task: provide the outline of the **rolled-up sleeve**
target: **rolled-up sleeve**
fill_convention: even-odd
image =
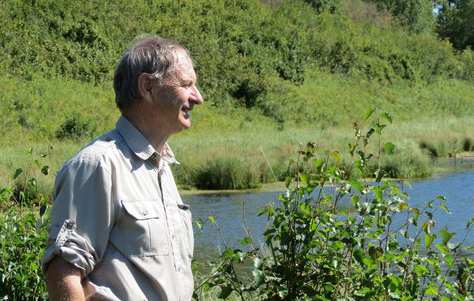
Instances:
[[[112,175],[100,157],[88,157],[83,155],[68,162],[59,172],[56,179],[54,191],[54,200],[50,218],[51,222],[47,244],[41,262],[45,271],[49,262],[56,256],[60,256],[65,260],[82,270],[84,276],[90,273],[101,259],[107,246],[109,236],[114,220],[114,205],[112,199]]]

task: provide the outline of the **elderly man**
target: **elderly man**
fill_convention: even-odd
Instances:
[[[193,292],[193,282],[191,270],[191,260],[193,252],[193,233],[189,206],[183,203],[178,193],[169,165],[177,161],[166,142],[169,136],[191,126],[190,113],[195,105],[204,102],[196,84],[196,76],[189,52],[179,44],[154,36],[140,41],[124,54],[115,72],[114,85],[117,105],[122,114],[113,130],[89,144],[65,164],[58,173],[55,184],[48,243],[42,258],[50,300],[190,300]]]

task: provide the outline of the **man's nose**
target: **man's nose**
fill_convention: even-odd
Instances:
[[[201,94],[199,90],[196,86],[194,86],[191,95],[191,99],[194,103],[198,104],[202,104],[204,100],[203,99]]]

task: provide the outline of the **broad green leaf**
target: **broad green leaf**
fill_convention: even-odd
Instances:
[[[382,114],[382,117],[386,120],[391,124],[392,124],[392,118],[390,113],[385,112],[385,113]]]
[[[466,225],[466,230],[469,229],[473,222],[474,222],[474,218],[471,218]]]
[[[216,224],[215,223],[214,217],[212,215],[207,218],[211,221],[212,225]]]
[[[232,292],[233,290],[231,284],[229,284],[225,286],[221,286],[221,291],[218,297],[218,298],[222,299],[226,299]]]
[[[449,254],[445,256],[445,260],[449,267],[453,267],[452,266],[454,262],[452,255]]]
[[[318,169],[323,165],[323,161],[318,159],[315,159],[313,162],[314,167]]]
[[[333,151],[335,152],[331,152],[330,155],[334,160],[335,158],[336,163],[340,163],[341,159],[341,156],[339,152],[337,151]]]
[[[373,113],[375,110],[375,108],[370,108],[370,107],[366,109],[365,114],[365,119],[371,118],[370,117]]]
[[[428,287],[425,292],[425,294],[429,295],[433,295],[437,296],[438,295],[438,291],[436,287],[432,286],[430,287]]]
[[[449,209],[444,205],[443,204],[439,204],[439,207],[446,211],[447,213],[451,213]]]
[[[426,234],[424,235],[425,239],[425,246],[428,248],[432,245],[435,240],[437,236],[434,234],[428,235],[430,234]]]
[[[386,125],[380,124],[376,124],[375,127],[377,133],[380,134],[381,134],[382,130],[386,127]]]
[[[308,176],[305,174],[301,174],[300,177],[300,179],[305,186],[308,186]]]
[[[265,282],[265,273],[263,271],[259,270],[253,270],[252,273],[254,277],[254,287],[258,287],[263,283]]]
[[[24,171],[20,168],[16,169],[13,179],[15,179]]]
[[[348,145],[349,149],[349,153],[351,154],[352,157],[354,154],[355,149],[355,145],[354,143],[350,143]]]
[[[442,254],[446,254],[450,251],[446,248],[447,247],[441,244],[437,244],[436,246],[440,251]]]
[[[257,257],[257,258],[254,259],[254,266],[256,269],[260,269],[261,268],[263,264],[263,260],[261,260],[261,259]]]
[[[242,246],[243,245],[247,245],[252,243],[252,241],[250,237],[247,237],[245,238],[241,241]]]
[[[388,142],[384,144],[384,152],[389,155],[393,155],[394,153],[395,146],[392,142]]]
[[[367,139],[371,137],[375,131],[376,130],[372,128],[367,132],[366,137]]]
[[[47,205],[42,205],[40,208],[40,216],[42,216],[46,213],[47,207]]]
[[[392,275],[388,276],[388,277],[391,281],[394,286],[398,288],[399,287],[401,283],[401,279],[397,276],[393,275]]]
[[[453,250],[459,247],[460,245],[460,243],[447,243],[447,247],[452,250]]]
[[[453,234],[444,229],[441,229],[439,232],[442,238],[442,243],[443,245],[447,245],[447,244],[451,238],[452,238]]]
[[[382,201],[382,198],[383,196],[381,188],[378,186],[376,187],[374,187],[373,190],[374,193],[377,199],[377,200]]]
[[[353,187],[355,189],[361,193],[363,192],[363,185],[358,182],[358,181],[354,179],[351,179],[346,182]]]
[[[39,168],[40,168],[40,164],[38,160],[34,160],[34,164]]]
[[[48,175],[49,173],[49,166],[43,166],[41,170],[41,171],[44,175]]]

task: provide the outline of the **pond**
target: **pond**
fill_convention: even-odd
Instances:
[[[207,221],[202,234],[196,237],[195,256],[202,259],[212,258],[225,248],[224,240],[229,247],[239,247],[241,240],[246,237],[246,225],[250,228],[253,237],[257,244],[263,243],[262,234],[265,230],[266,222],[265,216],[257,217],[258,212],[265,208],[266,204],[273,202],[277,203],[278,196],[282,191],[258,191],[236,192],[186,194],[182,196],[184,202],[191,206],[194,220],[201,219]],[[437,230],[447,227],[449,231],[458,233],[452,241],[459,241],[464,237],[466,224],[469,219],[474,218],[474,160],[452,161],[443,162],[446,168],[444,173],[429,179],[410,181],[411,188],[406,185],[402,188],[410,197],[410,206],[414,207],[423,208],[425,203],[442,194],[449,201],[445,204],[452,213],[448,214],[440,209],[435,217]],[[220,232],[207,219],[211,213],[220,228]],[[474,245],[474,233],[470,234],[465,245]]]

